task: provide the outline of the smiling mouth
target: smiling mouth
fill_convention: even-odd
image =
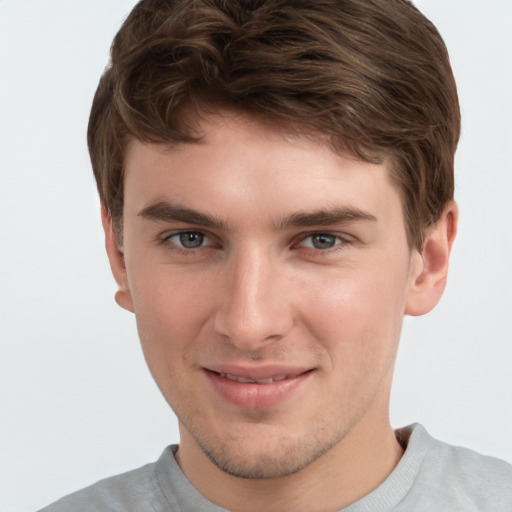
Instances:
[[[285,381],[286,380],[291,380],[304,375],[308,374],[314,370],[309,370],[297,372],[292,374],[279,374],[262,378],[254,378],[246,376],[242,376],[231,373],[215,371],[216,370],[206,369],[206,371],[212,374],[225,379],[235,382],[243,384],[257,384],[262,385]]]
[[[295,395],[296,391],[308,381],[315,369],[283,368],[274,367],[263,368],[243,369],[239,372],[230,368],[205,369],[211,385],[218,395],[228,402],[240,409],[259,410],[272,408]]]
[[[223,373],[213,372],[222,377],[233,381],[241,383],[262,384],[269,384],[275,382],[279,382],[288,379],[292,379],[302,374],[298,373],[291,375],[280,375],[272,377],[261,379],[254,379],[235,375],[228,373]]]

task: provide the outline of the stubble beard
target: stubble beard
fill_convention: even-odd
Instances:
[[[202,451],[212,463],[224,472],[234,477],[243,479],[256,480],[276,479],[290,476],[302,470],[317,460],[339,443],[351,429],[352,425],[348,425],[343,428],[325,424],[316,424],[307,435],[300,439],[276,435],[272,438],[261,436],[261,445],[262,449],[253,454],[244,449],[244,441],[240,439],[229,439],[221,441],[213,441],[206,436],[184,425]]]

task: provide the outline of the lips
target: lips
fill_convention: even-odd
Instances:
[[[284,367],[280,366],[270,366],[249,368],[245,367],[221,367],[205,368],[205,373],[211,386],[218,397],[223,401],[242,409],[258,410],[271,409],[294,397],[302,386],[311,378],[313,373],[312,369]]]
[[[274,382],[278,382],[286,379],[293,378],[300,374],[288,375],[279,375],[271,377],[260,379],[254,379],[246,377],[235,375],[228,373],[220,373],[219,375],[230,380],[242,383],[267,384]]]

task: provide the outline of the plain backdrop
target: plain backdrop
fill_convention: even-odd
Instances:
[[[132,315],[118,308],[113,299],[115,288],[104,252],[98,202],[86,150],[85,135],[89,108],[99,76],[107,62],[110,42],[134,0],[0,0],[0,375],[1,379],[0,508],[3,512],[29,512],[96,480],[155,460],[166,445],[178,441],[177,422],[150,377],[141,352]],[[456,161],[457,196],[461,215],[459,236],[455,246],[448,288],[438,308],[426,317],[406,319],[394,386],[391,415],[393,426],[421,421],[434,436],[512,461],[512,347],[511,324],[512,298],[512,168],[512,0],[423,0],[416,4],[435,22],[447,43],[458,83],[463,117],[463,133]]]

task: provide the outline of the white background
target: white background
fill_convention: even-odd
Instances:
[[[176,421],[154,385],[143,361],[132,316],[118,308],[113,301],[115,289],[104,253],[98,202],[86,151],[85,136],[89,107],[97,81],[107,60],[110,42],[134,0],[0,0],[0,375],[1,379],[0,510],[7,512],[29,512],[95,480],[156,460],[165,445],[178,441]],[[449,47],[459,87],[463,118],[463,134],[456,162],[457,197],[462,215],[447,292],[436,311],[424,318],[407,319],[397,368],[392,406],[392,423],[397,426],[420,420],[434,436],[512,461],[512,340],[511,331],[512,291],[512,196],[512,0],[425,0],[417,3],[437,25]]]

